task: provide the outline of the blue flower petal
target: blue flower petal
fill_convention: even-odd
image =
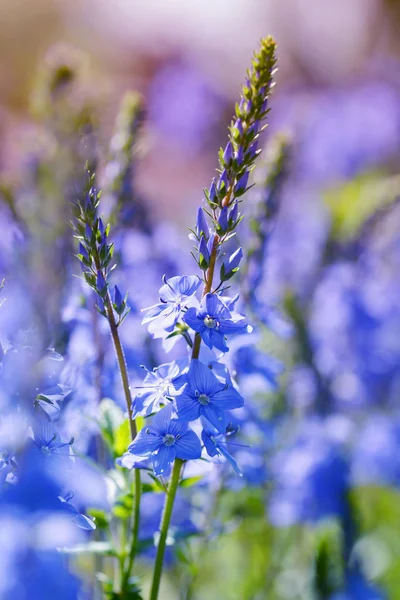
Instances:
[[[177,414],[179,419],[187,421],[193,421],[199,418],[200,414],[200,408],[201,406],[197,399],[194,399],[188,392],[187,394],[186,387],[181,394],[175,398],[175,405]]]
[[[242,407],[244,404],[244,400],[242,396],[236,391],[234,387],[229,386],[224,389],[219,391],[214,394],[211,400],[212,404],[218,406],[218,408],[225,410],[229,410]]]
[[[197,311],[194,307],[190,307],[186,312],[183,318],[183,321],[191,328],[196,332],[200,332],[203,327],[204,327],[203,322],[198,316]]]
[[[152,423],[152,428],[158,432],[161,436],[168,432],[169,426],[172,416],[172,411],[173,407],[171,402],[169,404],[160,410],[154,417]]]
[[[176,291],[176,287],[180,279],[179,275],[168,279],[164,276],[164,284],[159,290],[159,296],[161,301],[166,303],[175,302],[179,292]]]
[[[201,412],[202,416],[206,418],[220,433],[225,433],[226,429],[226,420],[225,415],[223,410],[219,410],[217,407],[210,405],[201,406]]]
[[[224,386],[215,376],[209,368],[197,359],[193,359],[188,374],[188,379],[193,390],[209,395],[213,395],[224,388]]]
[[[225,335],[232,335],[234,334],[243,333],[247,331],[248,324],[243,319],[236,321],[231,320],[225,321],[221,324],[221,329]]]
[[[162,442],[162,437],[156,431],[151,428],[146,428],[141,430],[133,442],[129,445],[128,450],[130,453],[140,456],[148,456],[158,448]]]
[[[174,445],[170,446],[166,446],[165,444],[162,444],[159,449],[156,453],[152,454],[151,458],[155,475],[160,476],[176,458],[176,451]]]
[[[176,456],[183,460],[187,460],[200,458],[201,454],[201,446],[200,441],[196,434],[190,430],[175,442],[174,446],[176,450]]]
[[[169,307],[165,312],[164,316],[163,327],[167,332],[172,332],[179,318],[181,311],[181,306],[175,305]]]
[[[217,316],[220,308],[223,307],[222,303],[220,302],[218,297],[217,295],[212,293],[208,293],[205,297],[202,303],[202,307],[204,304],[205,310],[209,316]]]
[[[210,348],[214,347],[223,352],[228,352],[229,350],[228,346],[226,344],[225,339],[223,333],[215,330],[209,330],[210,334],[211,346],[209,346]],[[208,345],[205,339],[206,338],[203,338],[206,344],[207,345]]]
[[[145,324],[158,317],[165,309],[165,304],[157,304],[144,309],[142,310],[146,313],[142,321],[142,324]]]
[[[185,276],[181,277],[178,283],[177,288],[179,290],[180,294],[184,295],[188,297],[193,295],[199,288],[201,284],[200,278],[196,275],[189,276]]]

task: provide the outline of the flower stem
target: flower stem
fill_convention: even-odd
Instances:
[[[128,564],[123,574],[121,587],[121,591],[124,591],[129,579],[134,563],[138,544],[139,532],[140,508],[140,499],[141,481],[139,469],[135,469],[134,494],[134,505],[133,524],[133,528],[130,551],[129,553]]]
[[[132,417],[132,399],[130,391],[126,362],[116,322],[111,300],[109,293],[108,292],[104,302],[107,315],[107,319],[109,323],[111,335],[114,345],[115,350],[120,373],[127,407],[132,441],[134,440],[137,434],[136,424]]]
[[[129,380],[126,361],[113,309],[111,298],[108,291],[104,302],[111,335],[113,341],[120,373],[128,412],[128,417],[132,442],[137,434],[136,422],[133,420],[132,407],[132,398],[129,385]],[[140,514],[141,486],[141,478],[139,469],[135,469],[134,490],[134,501],[133,528],[128,566],[123,576],[123,587],[128,582],[135,558],[138,541]]]
[[[214,239],[213,244],[210,255],[210,260],[208,268],[205,275],[205,283],[202,296],[204,296],[212,291],[213,281],[216,261],[217,257],[218,247],[220,240],[220,238],[217,234]],[[201,341],[201,337],[199,333],[196,333],[193,346],[191,358],[194,359],[198,359],[200,351]],[[231,193],[230,189],[222,205],[226,206],[229,204]]]
[[[182,460],[177,458],[174,462],[170,481],[165,501],[160,528],[160,536],[158,544],[155,564],[154,568],[152,584],[150,596],[150,600],[157,600],[158,596],[160,583],[163,567],[164,556],[168,532],[176,494],[179,483],[180,475],[183,462]]]

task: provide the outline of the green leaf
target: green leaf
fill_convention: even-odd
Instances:
[[[387,205],[398,195],[399,177],[388,177],[378,172],[369,172],[326,192],[323,199],[330,210],[332,218],[332,232],[335,239],[346,240],[356,235],[362,225],[377,209]]]
[[[121,456],[127,449],[131,441],[131,437],[129,419],[126,419],[116,430],[114,434],[113,453],[114,451],[115,456]]]
[[[179,484],[180,487],[184,487],[185,488],[190,487],[194,485],[200,481],[203,477],[201,474],[200,476],[196,476],[184,479],[181,480]]]
[[[113,512],[114,516],[121,520],[128,519],[132,513],[133,503],[133,495],[130,491],[129,493],[120,495],[117,499],[113,508]]]
[[[104,440],[112,453],[114,453],[116,432],[124,422],[124,415],[120,407],[112,400],[107,397],[100,402],[98,423]]]
[[[107,529],[109,525],[109,516],[105,511],[98,509],[92,508],[94,509],[88,509],[87,511],[88,515],[94,519],[95,521],[96,527],[99,529]]]

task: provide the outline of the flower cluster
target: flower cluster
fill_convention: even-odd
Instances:
[[[222,437],[227,431],[230,419],[229,411],[242,407],[244,400],[232,382],[228,371],[220,374],[217,367],[212,371],[200,352],[201,342],[212,352],[212,362],[219,363],[216,353],[228,353],[227,338],[252,331],[244,316],[234,310],[238,297],[225,297],[223,285],[238,271],[243,252],[239,247],[227,259],[221,256],[221,246],[235,235],[236,229],[243,217],[239,214],[239,200],[247,190],[249,175],[258,154],[259,135],[263,128],[262,123],[268,113],[268,98],[273,86],[273,77],[275,62],[275,43],[270,37],[262,41],[260,51],[256,54],[242,91],[243,95],[236,109],[236,115],[230,127],[229,143],[219,152],[220,175],[205,192],[208,208],[198,208],[196,227],[191,232],[197,242],[194,256],[203,276],[204,285],[201,302],[195,297],[202,280],[196,275],[166,278],[160,290],[160,303],[146,309],[143,323],[149,323],[149,331],[157,337],[171,338],[181,336],[186,340],[191,352],[191,359],[179,369],[176,362],[162,366],[148,375],[134,398],[132,413],[148,416],[152,411],[161,410],[153,420],[153,427],[145,427],[129,447],[128,452],[135,456],[150,456],[156,475],[161,474],[178,458],[183,461],[201,457],[200,441],[195,433],[187,431],[188,423],[206,423],[203,434],[205,452],[211,459],[217,455],[230,456],[227,450],[219,451],[224,445],[209,443],[211,427]],[[220,282],[213,288],[214,270],[220,257]]]

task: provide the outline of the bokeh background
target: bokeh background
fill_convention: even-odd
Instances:
[[[340,0],[329,4],[311,0],[186,1],[182,0],[141,2],[137,1],[69,0],[3,0],[0,7],[0,106],[1,170],[15,169],[15,157],[21,151],[33,83],[48,49],[56,44],[68,44],[81,53],[86,91],[101,107],[104,130],[109,133],[121,95],[125,89],[137,89],[145,93],[148,110],[148,133],[146,155],[140,170],[140,185],[158,214],[186,218],[215,165],[215,150],[225,137],[227,124],[252,52],[259,39],[268,32],[276,36],[279,44],[278,92],[275,96],[271,130],[287,129],[303,143],[298,167],[304,179],[316,184],[329,184],[348,177],[369,165],[374,166],[390,161],[398,151],[398,10],[396,2],[372,0]]]
[[[175,260],[181,250],[171,231],[184,235],[215,169],[217,148],[225,144],[227,129],[252,52],[261,37],[272,33],[278,42],[279,69],[265,143],[268,147],[278,133],[287,136],[290,157],[284,184],[279,190],[279,214],[264,263],[259,265],[263,278],[258,300],[284,316],[268,316],[268,325],[275,333],[265,333],[264,348],[287,366],[278,388],[265,395],[264,455],[246,456],[245,484],[231,484],[234,492],[220,497],[219,518],[230,525],[205,546],[191,548],[171,569],[165,588],[165,598],[229,600],[299,599],[371,600],[400,598],[400,433],[399,402],[400,378],[400,216],[396,200],[400,184],[400,3],[394,0],[214,0],[2,0],[0,4],[0,170],[3,219],[16,207],[35,232],[52,231],[26,268],[37,275],[29,290],[39,307],[44,293],[53,317],[61,298],[46,295],[50,283],[57,290],[61,265],[43,263],[44,250],[60,234],[60,208],[51,210],[54,188],[45,172],[43,194],[26,192],[32,182],[32,164],[46,156],[57,172],[58,184],[81,168],[61,142],[68,132],[56,127],[57,149],[43,131],[57,121],[57,99],[43,96],[42,82],[50,65],[68,59],[80,75],[62,111],[88,106],[97,114],[96,145],[107,154],[121,100],[126,90],[139,90],[145,98],[145,117],[134,175],[135,189],[158,231],[156,253],[162,254],[165,235]],[[136,290],[132,273],[145,269],[149,248],[137,234],[124,245],[128,272],[131,294],[138,306],[151,304],[142,289]],[[0,246],[5,271],[13,228],[3,230]],[[257,381],[245,380],[245,391],[257,397]],[[71,412],[68,426],[72,435],[79,417]],[[18,187],[16,206],[7,192]],[[146,286],[157,293],[156,275]],[[189,583],[180,593],[183,571]],[[90,135],[82,152],[90,155]],[[41,318],[48,327],[49,314]],[[267,168],[264,158],[261,177]]]

